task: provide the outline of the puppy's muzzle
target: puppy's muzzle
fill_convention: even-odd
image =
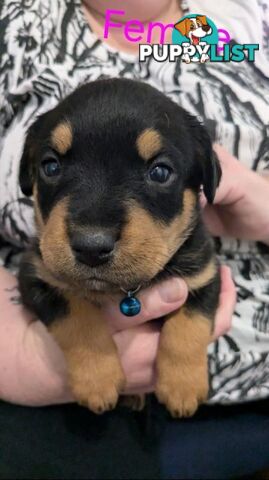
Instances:
[[[104,264],[108,262],[113,256],[115,245],[117,239],[114,232],[100,230],[96,232],[92,233],[86,233],[76,232],[71,235],[71,247],[75,256],[76,260],[82,263],[91,267],[96,267]]]

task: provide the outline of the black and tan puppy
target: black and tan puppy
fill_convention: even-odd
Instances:
[[[99,306],[105,297],[152,284],[172,275],[178,275],[186,280],[190,292],[185,306],[167,317],[162,329],[158,354],[156,394],[160,402],[164,403],[173,416],[186,416],[194,413],[199,403],[208,398],[207,346],[210,340],[219,294],[219,272],[211,239],[202,223],[199,205],[199,193],[202,184],[208,201],[212,202],[220,177],[220,166],[212,151],[211,143],[207,133],[197,120],[158,91],[148,85],[128,80],[112,79],[98,81],[81,87],[52,110],[39,118],[30,129],[26,141],[20,168],[20,183],[23,194],[34,197],[37,231],[36,243],[21,265],[20,286],[24,302],[49,328],[64,352],[67,363],[71,388],[77,401],[98,413],[114,407],[124,387],[124,376],[115,345],[104,320]]]

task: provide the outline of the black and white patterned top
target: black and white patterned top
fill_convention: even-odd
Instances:
[[[38,115],[52,108],[65,96],[79,85],[105,76],[141,79],[155,86],[188,110],[202,119],[208,127],[214,140],[223,145],[242,162],[251,168],[261,171],[269,168],[269,0],[226,0],[218,3],[217,10],[215,0],[188,0],[187,5],[191,13],[202,13],[213,19],[218,27],[227,29],[237,43],[261,43],[254,65],[248,62],[207,64],[158,63],[150,59],[145,63],[139,63],[137,57],[117,52],[97,38],[92,32],[84,17],[79,0],[0,0],[0,236],[0,262],[15,272],[20,252],[34,231],[32,201],[23,197],[18,184],[18,167],[26,130]],[[232,403],[269,396],[269,252],[262,252],[257,244],[229,239],[220,241],[220,259],[232,267],[238,293],[238,300],[233,319],[232,330],[209,347],[209,366],[212,379],[212,391],[211,402]]]

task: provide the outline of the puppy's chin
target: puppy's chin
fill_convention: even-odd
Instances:
[[[151,279],[146,273],[142,276],[130,275],[129,272],[122,271],[119,269],[106,267],[92,268],[76,265],[76,267],[72,269],[66,269],[66,271],[58,271],[54,268],[49,268],[44,265],[45,269],[42,272],[43,279],[60,290],[75,294],[85,298],[89,297],[90,299],[92,293],[102,293],[110,296],[111,295],[122,293],[122,290],[127,291],[134,291],[139,285],[144,286],[150,283]]]
[[[163,269],[162,262],[153,262],[145,261],[145,257],[133,256],[129,255],[128,260],[126,260],[126,256],[121,256],[118,261],[111,261],[100,266],[92,267],[77,261],[73,258],[63,255],[61,256],[55,252],[50,251],[49,257],[41,253],[43,267],[41,272],[43,279],[60,290],[65,291],[72,292],[79,296],[87,297],[89,292],[101,292],[113,295],[123,291],[131,291],[136,290],[139,286],[143,287],[152,283],[155,278]],[[168,259],[165,256],[166,264]]]
[[[93,277],[82,281],[82,287],[85,293],[86,292],[100,292],[110,294],[116,293],[120,290],[119,286],[105,280],[98,279]]]
[[[92,292],[98,292],[106,294],[111,295],[122,293],[122,291],[131,291],[135,290],[142,285],[147,285],[151,279],[145,277],[143,278],[128,278],[126,274],[116,273],[108,277],[100,275],[96,276],[90,276],[87,278],[77,278],[74,280],[69,279],[69,284],[71,288],[75,289],[78,293],[83,291],[83,295],[86,296]]]

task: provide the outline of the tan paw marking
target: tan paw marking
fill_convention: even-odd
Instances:
[[[160,341],[157,359],[157,374],[156,395],[160,403],[164,404],[174,418],[193,416],[199,405],[207,399],[209,386],[208,381],[207,352],[207,346],[210,340],[211,332],[211,327],[210,320],[204,317],[197,312],[191,312],[184,308],[169,316],[165,323],[161,332]]]
[[[187,417],[192,416],[196,411],[200,403],[204,402],[208,396],[208,382],[207,369],[202,369],[193,364],[189,371],[189,373],[185,372],[183,377],[181,374],[179,365],[178,370],[173,380],[164,378],[157,382],[156,395],[160,403],[164,404],[170,413],[174,418]]]
[[[90,409],[92,411],[97,414],[101,414],[116,407],[120,393],[124,390],[125,378],[122,370],[120,366],[114,367],[111,373],[109,370],[103,371],[101,367],[98,368],[98,378],[91,374],[91,370],[93,366],[89,365],[88,370],[79,372],[77,370],[70,373],[70,381],[71,389],[76,400],[79,404]]]
[[[117,405],[119,395],[123,392],[125,382],[125,378],[123,370],[121,366],[116,346],[104,320],[100,309],[87,301],[72,296],[69,300],[70,314],[63,319],[52,324],[51,332],[63,351],[66,359],[69,378],[69,384],[75,398],[78,403],[88,408],[95,413],[99,414],[112,409]]]

